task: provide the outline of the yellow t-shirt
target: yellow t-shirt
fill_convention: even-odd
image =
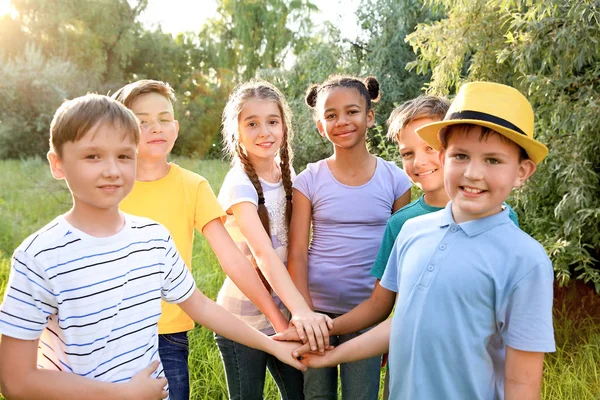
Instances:
[[[166,176],[158,180],[146,182],[136,181],[132,191],[120,204],[120,209],[129,214],[151,218],[165,226],[169,231],[182,258],[187,266],[191,269],[192,252],[194,233],[194,227],[201,232],[205,224],[216,218],[225,219],[225,214],[207,180],[201,176],[171,163],[170,171]],[[194,328],[194,322],[175,304],[169,304],[162,301],[162,314],[158,324],[160,334],[183,332]]]

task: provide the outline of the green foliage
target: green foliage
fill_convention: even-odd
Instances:
[[[82,1],[78,0],[13,0],[12,3],[17,12],[22,31],[27,33],[27,41],[35,44],[47,57],[54,56],[69,60],[86,72],[90,76],[103,82],[109,82],[122,79],[122,71],[128,62],[135,43],[135,35],[139,25],[135,21],[138,16],[146,7],[147,0],[132,2],[121,0]]]
[[[55,111],[65,99],[85,93],[86,88],[92,84],[84,74],[80,72],[76,66],[69,62],[55,57],[47,58],[38,49],[28,45],[22,55],[10,59],[0,54],[0,96],[3,100],[3,105],[0,109],[0,158],[21,158],[31,156],[44,156],[48,150],[49,126]]]
[[[530,100],[536,112],[536,137],[550,147],[550,153],[526,187],[514,195],[516,206],[524,213],[522,228],[541,241],[551,256],[559,282],[564,285],[573,277],[592,284],[600,293],[600,181],[600,143],[598,139],[600,127],[600,10],[597,1],[566,2],[562,0],[523,1],[477,0],[458,2],[431,0],[428,4],[444,7],[448,17],[432,24],[422,24],[407,38],[420,56],[410,65],[421,73],[432,70],[430,91],[437,94],[452,93],[463,81],[488,80],[508,84],[521,90]]]

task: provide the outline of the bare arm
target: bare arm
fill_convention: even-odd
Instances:
[[[214,219],[205,225],[202,232],[205,236],[216,255],[223,270],[232,280],[237,286],[267,317],[273,325],[276,331],[281,331],[286,329],[288,325],[288,321],[279,309],[261,281],[250,262],[240,251],[223,225],[220,219]]]
[[[308,305],[314,310],[308,286],[308,251],[312,213],[312,207],[309,199],[305,197],[302,193],[295,189],[293,191],[293,211],[289,231],[288,271],[295,285],[305,298]]]
[[[410,203],[411,197],[411,191],[409,188],[403,195],[394,201],[393,208],[392,212],[394,213],[395,212],[406,205]]]
[[[365,329],[383,321],[389,316],[393,309],[396,297],[396,293],[382,287],[379,280],[377,280],[370,297],[350,311],[342,315],[334,320],[334,328],[330,331],[330,335],[340,335],[348,333],[356,332],[360,330]]]
[[[334,319],[334,326],[329,333],[331,335],[340,335],[365,329],[378,323],[386,319],[393,309],[396,297],[396,293],[388,290],[382,287],[377,279],[373,292],[370,297],[347,313]],[[274,338],[277,340],[299,340],[294,329],[289,329],[284,332],[277,334]],[[309,346],[305,345],[298,348],[296,351],[300,356],[311,351]]]
[[[505,378],[505,383],[504,387],[505,393],[505,400],[540,400],[540,390],[542,379],[544,353],[521,351],[507,346],[506,351]]]
[[[338,365],[342,363],[347,363],[372,357],[386,353],[389,349],[389,340],[392,320],[388,319],[373,329],[344,343],[338,347],[328,351],[323,355],[312,353],[308,353],[303,355],[302,363],[311,368],[319,368]],[[295,351],[293,356],[299,356]]]
[[[166,397],[168,393],[163,389],[167,382],[165,378],[154,379],[149,376],[158,368],[158,361],[136,374],[128,383],[107,383],[66,372],[37,369],[37,360],[38,340],[22,340],[3,335],[0,344],[0,387],[3,395],[8,399],[87,400],[121,399],[126,400],[144,399],[151,400],[162,399]]]
[[[270,353],[282,361],[298,369],[304,370],[305,368],[292,354],[293,349],[297,347],[297,343],[290,343],[276,342],[248,325],[221,307],[201,293],[198,289],[195,289],[193,294],[179,305],[193,320],[218,334],[236,342]]]
[[[258,215],[255,205],[249,202],[241,202],[230,207],[239,228],[255,258],[259,267],[268,281],[293,315],[292,321],[297,329],[302,341],[307,339],[312,347],[317,347],[323,351],[326,344],[328,344],[329,330],[328,323],[331,319],[324,314],[314,313],[294,284],[285,266],[273,248],[271,239],[264,230]]]

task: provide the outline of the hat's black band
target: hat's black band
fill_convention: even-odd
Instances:
[[[485,113],[476,111],[469,111],[465,111],[455,112],[445,118],[445,120],[478,120],[493,123],[499,125],[517,132],[523,135],[527,136],[525,132],[515,125],[508,121],[490,114]]]

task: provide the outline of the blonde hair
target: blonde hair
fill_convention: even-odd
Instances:
[[[130,83],[117,90],[111,97],[123,104],[128,108],[131,108],[131,104],[140,96],[151,93],[156,93],[161,95],[167,99],[172,105],[176,100],[173,89],[169,84],[162,81],[151,80],[145,79]]]
[[[253,165],[239,142],[239,135],[238,118],[245,104],[249,101],[254,99],[274,101],[277,105],[283,120],[283,136],[279,153],[281,174],[286,197],[285,221],[288,228],[291,217],[292,207],[292,190],[291,169],[293,154],[290,144],[293,134],[291,124],[291,111],[282,93],[274,86],[265,80],[253,79],[235,88],[231,94],[225,107],[222,118],[222,130],[224,150],[234,163],[240,162],[257,192],[258,198],[258,214],[266,232],[270,237],[270,223],[268,213],[266,208],[263,190]]]
[[[388,128],[387,137],[389,141],[395,141],[399,132],[411,122],[423,118],[429,118],[435,120],[443,120],[450,106],[450,102],[444,98],[432,96],[426,96],[424,95],[405,102],[393,110],[387,121]]]
[[[125,133],[125,137],[131,137],[137,146],[139,142],[139,127],[137,119],[131,111],[120,103],[104,95],[88,94],[65,102],[57,109],[50,126],[50,150],[57,154],[59,158],[62,157],[62,150],[65,143],[78,141],[91,129],[99,123],[109,123],[122,129]]]

